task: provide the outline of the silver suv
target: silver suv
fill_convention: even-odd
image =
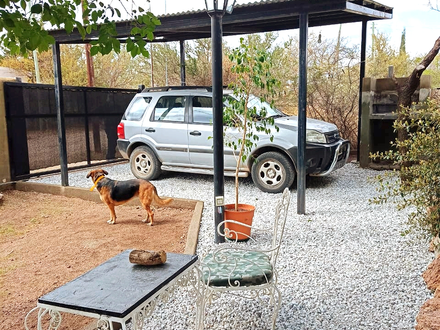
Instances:
[[[212,119],[212,92],[210,87],[172,87],[146,88],[135,96],[126,110],[118,127],[118,147],[123,157],[129,159],[132,173],[135,177],[150,180],[158,178],[162,171],[171,171],[208,174],[213,174]],[[296,176],[297,160],[297,117],[284,115],[280,110],[270,108],[265,104],[266,116],[273,116],[279,131],[273,130],[273,140],[267,135],[260,133],[257,145],[240,169],[240,176],[246,177],[250,174],[255,185],[263,191],[274,193],[282,192],[284,188],[292,186]],[[337,127],[333,124],[307,118],[306,173],[311,175],[324,176],[345,165],[350,152],[350,143],[340,137]],[[236,160],[233,150],[224,146],[224,176],[233,176],[235,172]],[[239,134],[238,128],[226,128],[225,133],[225,140]],[[259,106],[256,97],[252,106]]]

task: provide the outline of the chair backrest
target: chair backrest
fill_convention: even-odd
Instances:
[[[272,244],[271,261],[274,268],[275,268],[276,263],[284,233],[287,216],[290,203],[291,195],[289,189],[285,188],[283,192],[281,200],[277,204],[275,211],[274,223]]]
[[[276,206],[272,232],[268,228],[264,229],[256,228],[244,223],[233,220],[225,220],[217,225],[217,232],[219,236],[222,236],[228,239],[230,243],[237,243],[240,235],[258,244],[258,239],[249,234],[249,231],[245,230],[247,228],[252,228],[253,231],[269,233],[272,238],[270,245],[266,244],[263,250],[259,250],[268,255],[274,268],[275,266],[284,233],[287,216],[290,203],[291,194],[288,188],[285,188],[280,199]],[[238,225],[238,227],[230,228],[228,229],[224,224],[227,223],[234,223]]]

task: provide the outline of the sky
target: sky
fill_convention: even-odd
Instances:
[[[393,8],[393,18],[384,20],[372,21],[368,22],[367,43],[367,48],[371,47],[371,42],[372,22],[374,22],[374,29],[387,35],[394,50],[398,50],[400,45],[402,32],[406,29],[406,51],[412,56],[425,56],[433,46],[435,41],[440,35],[440,12],[432,10],[428,7],[428,0],[374,0],[377,2]],[[151,10],[155,15],[171,14],[184,11],[202,9],[206,8],[204,0],[150,0]],[[351,23],[342,25],[341,35],[349,42],[355,45],[360,45],[361,35],[361,23]],[[309,28],[309,33],[321,33],[323,38],[336,38],[339,30],[339,25]],[[296,36],[299,30],[280,31],[280,42],[290,36]],[[224,38],[230,47],[235,47],[238,43],[238,38],[230,37]],[[255,1],[243,0],[237,0],[236,3],[241,4]],[[439,6],[440,8],[440,0],[438,1]],[[433,1],[434,5],[436,0]]]

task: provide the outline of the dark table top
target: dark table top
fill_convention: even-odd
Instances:
[[[171,253],[167,253],[167,260],[165,264],[154,266],[145,266],[129,263],[129,254],[132,250],[126,250],[93,269],[70,282],[39,298],[37,302],[48,305],[62,307],[74,310],[121,318],[126,316],[137,307],[151,297],[197,261],[198,256]]]

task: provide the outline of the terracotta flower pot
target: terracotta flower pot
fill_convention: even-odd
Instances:
[[[225,220],[234,220],[245,224],[251,226],[254,214],[255,208],[254,206],[245,204],[238,204],[238,211],[235,211],[235,204],[225,204]],[[226,228],[237,233],[232,232],[231,235],[226,237],[231,240],[245,241],[250,238],[251,232],[251,228],[239,224],[231,223],[225,223],[225,228]]]

